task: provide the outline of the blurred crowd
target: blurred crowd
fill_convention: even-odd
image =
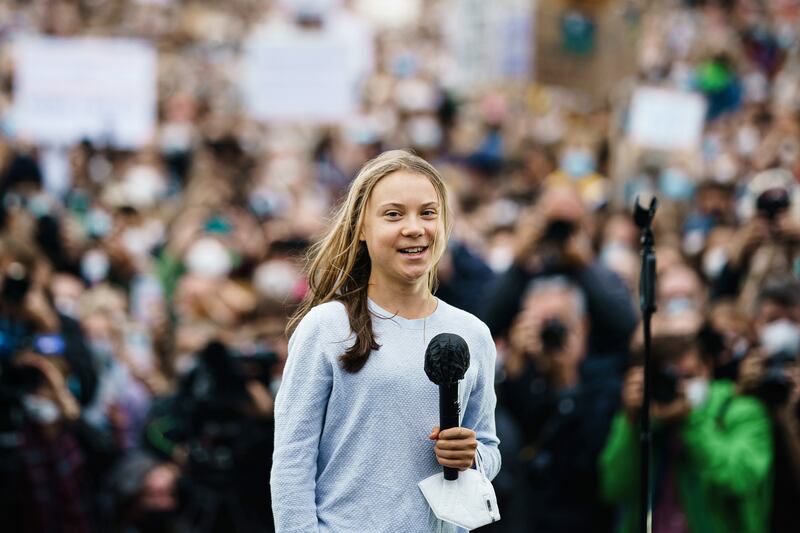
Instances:
[[[638,37],[637,66],[609,95],[594,101],[566,88],[512,81],[465,89],[449,84],[447,42],[442,30],[453,1],[419,2],[420,13],[408,24],[375,28],[375,69],[361,81],[359,114],[338,124],[264,124],[250,119],[240,106],[233,63],[244,35],[271,16],[311,32],[325,28],[327,3],[342,13],[370,2],[270,2],[263,0],[35,0],[0,2],[0,116],[14,101],[12,37],[20,34],[133,36],[151,40],[158,49],[158,129],[153,141],[135,152],[88,140],[68,148],[69,188],[58,193],[48,188],[43,146],[0,131],[0,520],[9,531],[92,532],[271,531],[268,478],[271,457],[272,407],[286,354],[285,322],[306,291],[302,256],[362,163],[388,148],[412,148],[443,171],[457,212],[453,238],[440,268],[437,297],[479,316],[488,324],[498,344],[497,426],[504,466],[495,483],[503,519],[486,531],[634,531],[638,522],[643,339],[638,298],[640,232],[629,215],[633,197],[656,194],[660,202],[654,225],[657,260],[657,312],[653,318],[654,527],[658,533],[797,531],[795,502],[800,501],[800,110],[800,1],[682,0],[606,2],[621,9]],[[639,83],[699,92],[708,104],[701,145],[695,151],[673,152],[632,148],[624,136],[630,91]],[[586,3],[567,1],[565,9],[580,14]]]

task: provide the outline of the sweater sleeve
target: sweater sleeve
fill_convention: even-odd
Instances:
[[[332,366],[324,351],[323,327],[313,309],[301,322],[290,339],[288,356],[280,388],[275,401],[275,434],[271,482],[272,507],[276,532],[312,532],[318,530],[315,493],[319,443],[332,384]]]
[[[746,495],[761,486],[769,474],[773,458],[772,435],[770,421],[765,409],[756,398],[746,397],[735,397],[724,419],[724,427],[720,426],[711,410],[697,410],[691,414],[684,431],[684,442],[690,455],[697,465],[702,465],[702,476],[712,485],[733,495]]]
[[[638,322],[638,315],[629,290],[620,277],[614,272],[598,263],[594,263],[575,273],[575,280],[582,288],[586,297],[588,312],[591,322],[591,326],[589,343],[594,353],[626,353],[631,336]]]
[[[488,326],[493,336],[498,337],[505,336],[520,308],[521,302],[525,287],[531,276],[527,275],[518,265],[512,265],[506,272],[489,284],[485,293],[486,299],[479,316]]]
[[[609,503],[621,504],[635,502],[639,489],[639,479],[638,475],[640,468],[638,441],[635,428],[622,413],[618,413],[613,420],[608,439],[599,459],[599,469],[600,495],[603,500]]]
[[[470,393],[461,423],[462,427],[469,428],[476,432],[478,443],[477,451],[483,464],[486,476],[491,480],[498,474],[501,466],[501,459],[498,446],[499,440],[496,434],[495,421],[496,394],[494,387],[494,372],[496,357],[496,348],[487,328],[485,333],[486,349],[490,356],[481,358],[481,363],[474,386]]]

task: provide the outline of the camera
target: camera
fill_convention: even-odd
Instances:
[[[568,332],[567,328],[558,318],[552,318],[545,321],[540,332],[540,340],[544,353],[552,353],[563,349],[565,345]]]
[[[568,241],[577,231],[577,226],[572,220],[556,219],[549,222],[543,232],[539,241],[538,252],[542,262],[542,266],[545,271],[559,271],[566,267],[565,260],[564,250]]]
[[[652,384],[652,397],[654,401],[659,404],[670,404],[677,398],[678,384],[680,379],[677,373],[671,369],[661,369],[654,374]]]
[[[24,300],[30,287],[30,283],[27,270],[20,262],[13,262],[8,265],[4,274],[2,289],[2,300],[15,305],[20,305]]]
[[[795,355],[783,352],[771,356],[767,359],[765,369],[757,390],[757,394],[768,406],[773,407],[784,405],[787,401],[791,391],[792,383],[785,371],[785,367],[795,362]]]
[[[770,221],[774,220],[779,214],[787,210],[790,206],[790,195],[787,189],[780,187],[766,189],[756,198],[756,207],[759,214]]]
[[[563,246],[570,237],[575,233],[577,228],[574,222],[570,220],[554,219],[546,227],[542,236],[542,241],[560,246]]]
[[[765,367],[764,373],[757,389],[757,395],[768,405],[773,407],[785,404],[789,397],[791,391],[792,383],[786,373],[786,368],[797,363],[798,350],[800,349],[800,329],[794,324],[784,319],[771,323],[766,326],[762,335],[761,343],[768,357]]]

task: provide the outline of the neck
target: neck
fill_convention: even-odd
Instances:
[[[368,287],[368,297],[374,301],[377,305],[386,310],[408,319],[425,318],[433,312],[436,306],[435,300],[426,283],[422,283],[412,287],[393,287],[382,284],[375,283],[371,280]]]

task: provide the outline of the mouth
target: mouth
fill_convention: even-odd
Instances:
[[[418,257],[422,256],[428,248],[428,246],[418,246],[414,247],[409,247],[400,249],[399,252],[404,255],[411,258]]]

